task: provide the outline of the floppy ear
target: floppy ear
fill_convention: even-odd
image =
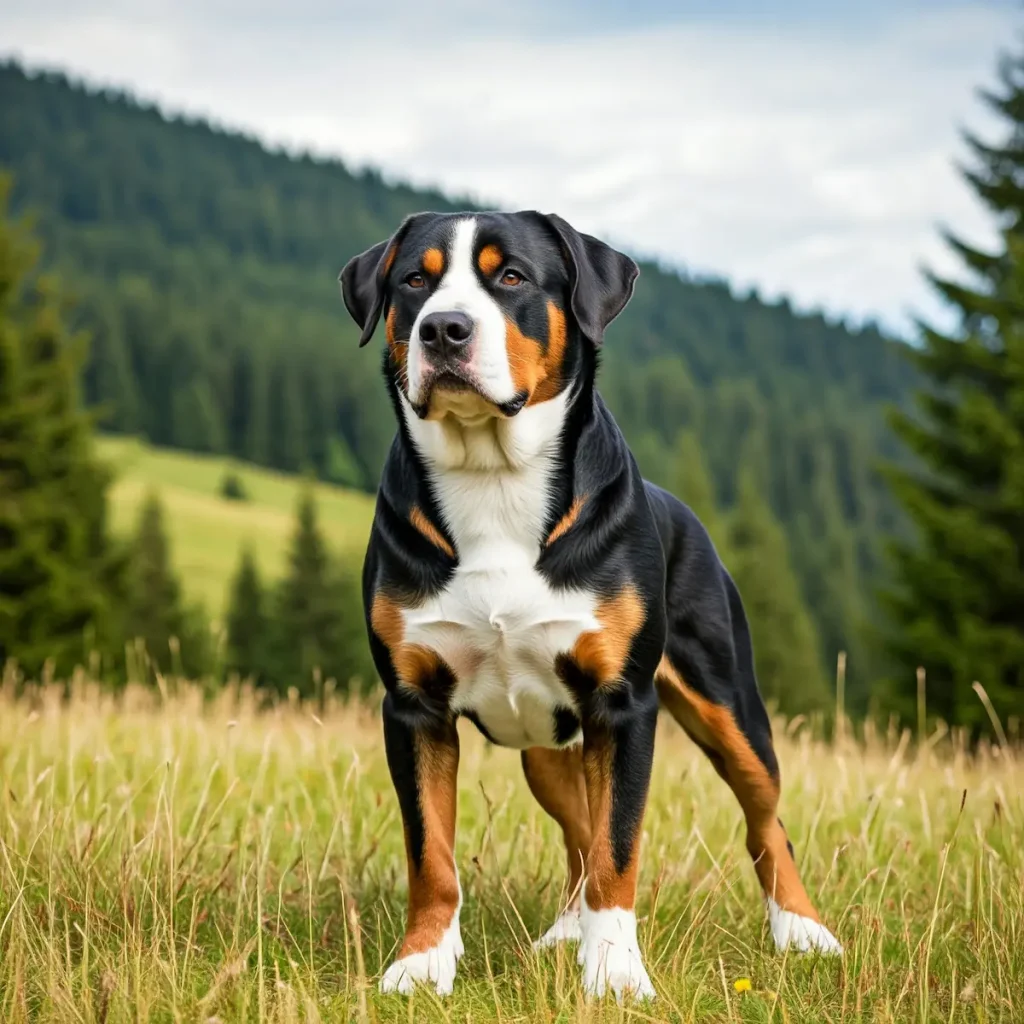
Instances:
[[[387,296],[389,274],[401,240],[418,214],[406,218],[391,239],[376,244],[361,254],[350,259],[339,276],[343,300],[348,311],[362,331],[359,342],[360,347],[365,346],[371,339],[381,315]]]
[[[579,232],[558,215],[550,214],[546,219],[561,241],[569,265],[571,309],[582,333],[596,346],[601,346],[605,329],[627,304],[640,269],[632,259],[596,238]]]

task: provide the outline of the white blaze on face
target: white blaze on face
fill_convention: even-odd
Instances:
[[[496,404],[511,402],[516,396],[516,389],[511,377],[506,346],[506,322],[502,310],[480,283],[473,256],[477,224],[476,218],[466,218],[455,222],[453,235],[445,252],[446,260],[442,277],[437,289],[424,304],[412,328],[407,359],[409,400],[416,406],[424,400],[423,385],[433,369],[429,355],[424,350],[419,337],[420,325],[426,316],[434,312],[459,311],[471,317],[475,325],[470,343],[470,358],[463,368],[475,388],[487,399]]]

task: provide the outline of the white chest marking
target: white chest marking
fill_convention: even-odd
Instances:
[[[474,712],[497,743],[518,748],[555,745],[553,712],[558,708],[573,708],[573,698],[554,670],[558,654],[569,651],[581,633],[599,628],[595,596],[581,590],[554,590],[535,568],[543,543],[549,481],[554,468],[555,445],[564,413],[565,396],[525,409],[512,420],[493,419],[475,427],[418,419],[410,408],[406,416],[413,438],[428,463],[442,515],[455,542],[460,564],[445,590],[415,608],[404,610],[405,641],[433,648],[453,670],[457,681],[452,710]]]

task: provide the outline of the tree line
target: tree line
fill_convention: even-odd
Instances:
[[[166,444],[231,454],[372,490],[393,426],[372,359],[361,358],[322,277],[347,254],[378,238],[408,209],[454,205],[329,163],[267,153],[254,142],[162,116],[121,96],[97,96],[56,76],[32,77],[8,65],[0,69],[0,89],[22,103],[0,105],[0,161],[38,171],[15,197],[15,208],[35,205],[47,261],[77,294],[74,308],[63,302],[49,275],[32,271],[32,245],[22,227],[4,227],[0,289],[0,653],[26,664],[72,660],[85,643],[116,650],[127,631],[158,650],[190,630],[177,586],[144,583],[143,528],[156,538],[159,515],[151,504],[128,554],[106,532],[105,472],[90,459],[88,438],[95,422]],[[966,179],[993,212],[1003,240],[990,254],[951,239],[971,282],[933,281],[960,314],[958,331],[946,334],[922,325],[921,347],[898,346],[869,328],[857,331],[645,264],[635,300],[609,339],[600,383],[646,474],[690,502],[706,522],[748,605],[765,696],[790,712],[819,709],[831,699],[830,678],[839,650],[850,652],[852,710],[913,708],[922,668],[931,709],[982,730],[1020,710],[1024,678],[1024,363],[1023,336],[1024,74],[1020,58],[1007,58],[988,101],[1008,126],[997,147],[972,139],[976,162]],[[352,566],[321,570],[322,586],[297,589],[296,566],[328,565],[311,506],[299,510],[290,575],[264,589],[251,558],[243,559],[233,591],[221,666],[276,685],[304,687],[327,670],[339,678],[361,661],[362,613],[334,621],[327,611],[359,600]],[[161,607],[178,608],[175,620],[146,636],[138,588],[151,594],[150,622]],[[93,335],[88,355],[81,327]]]
[[[15,173],[14,207],[33,211],[47,261],[75,296],[74,325],[88,330],[93,340],[83,371],[84,396],[104,429],[139,435],[155,444],[220,454],[373,492],[393,431],[393,417],[380,383],[378,357],[360,350],[337,296],[336,273],[349,256],[387,236],[410,211],[472,209],[472,204],[386,182],[372,172],[353,173],[337,161],[287,156],[199,121],[171,118],[124,95],[87,90],[54,73],[32,75],[12,64],[0,66],[0,162]],[[869,681],[880,671],[866,638],[874,616],[873,590],[885,576],[877,538],[901,528],[900,513],[878,471],[878,460],[900,456],[883,414],[886,402],[903,402],[917,375],[900,348],[869,325],[857,328],[732,291],[726,284],[644,262],[633,301],[609,332],[599,384],[648,477],[668,487],[682,435],[697,434],[718,505],[726,512],[737,506],[745,451],[759,445],[758,482],[785,534],[800,593],[815,627],[820,674],[830,675],[840,648],[849,649],[854,698],[866,708]]]

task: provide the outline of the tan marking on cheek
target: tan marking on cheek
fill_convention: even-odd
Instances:
[[[529,397],[527,403],[529,404],[538,383],[542,370],[541,360],[542,356],[540,345],[537,341],[524,335],[513,320],[506,316],[506,349],[511,379],[517,395],[525,391]]]
[[[567,334],[564,313],[550,300],[547,305],[549,322],[549,333],[547,350],[543,357],[544,374],[530,400],[531,405],[552,399],[558,394],[563,382],[563,364],[565,353]]]
[[[583,764],[582,745],[560,749],[530,748],[523,752],[524,775],[532,793],[546,813],[561,827],[566,848],[569,877],[568,888],[571,899],[570,904],[578,902],[578,888],[591,846],[591,826]]]
[[[450,557],[455,557],[452,547],[436,527],[427,518],[418,505],[414,505],[410,511],[409,518],[412,525],[432,544]]]
[[[391,245],[386,252],[383,261],[383,272],[385,276],[390,272],[397,254],[397,245]]]
[[[663,656],[656,672],[656,683],[661,701],[686,731],[704,746],[718,754],[722,763],[719,772],[736,795],[747,821],[747,848],[754,860],[756,873],[766,895],[772,897],[781,908],[818,922],[819,917],[804,888],[787,845],[786,834],[777,817],[779,785],[754,751],[729,709],[709,701],[686,684],[667,657]]]
[[[457,777],[459,758],[457,734],[442,743],[421,732],[415,739],[416,770],[423,829],[423,846],[420,865],[417,870],[406,832],[409,882],[409,907],[407,928],[399,957],[436,948],[451,922],[459,901],[459,889],[454,860],[454,844],[457,809]],[[455,725],[450,723],[450,732],[455,734]]]
[[[552,530],[545,542],[548,547],[570,530],[576,523],[588,496],[584,495],[575,497],[568,511],[561,518]]]
[[[550,300],[547,305],[549,323],[547,351],[543,349],[540,342],[523,334],[514,321],[506,316],[506,347],[511,379],[517,393],[527,392],[527,406],[549,400],[557,395],[562,385],[562,369],[566,343],[565,316]]]
[[[636,830],[629,859],[624,870],[620,873],[616,868],[613,850],[611,828],[613,749],[610,741],[604,739],[584,747],[584,768],[593,839],[587,863],[587,880],[585,894],[588,906],[593,910],[617,907],[629,910],[634,908],[638,876],[641,827]]]
[[[644,605],[633,585],[629,583],[617,596],[601,601],[594,613],[600,624],[600,629],[581,634],[569,654],[580,670],[592,678],[597,686],[616,684],[620,680],[629,654],[633,639],[642,626],[645,616]]]
[[[501,266],[504,258],[500,249],[495,244],[490,244],[483,247],[478,257],[478,265],[480,270],[483,275],[489,277],[495,273]]]
[[[429,248],[423,254],[421,264],[424,271],[436,277],[440,277],[444,269],[444,254],[439,248]]]
[[[403,375],[406,369],[408,346],[402,343],[397,339],[395,331],[396,309],[393,305],[389,310],[386,319],[386,337],[391,357],[396,366]]]
[[[371,608],[371,626],[374,632],[389,651],[394,669],[402,683],[413,688],[418,688],[441,671],[445,664],[436,652],[422,645],[404,642],[404,622],[400,605],[382,593],[378,593],[374,598]]]

